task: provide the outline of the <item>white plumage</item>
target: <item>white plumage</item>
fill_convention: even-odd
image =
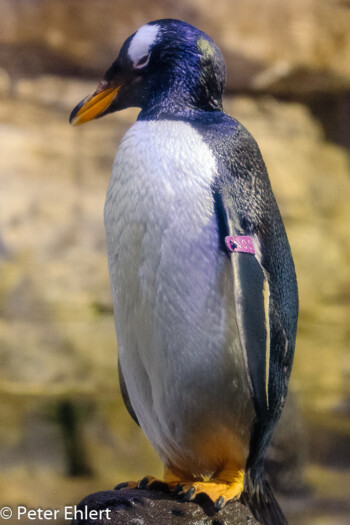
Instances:
[[[146,24],[139,29],[135,34],[132,39],[128,51],[128,55],[132,61],[135,66],[144,56],[148,54],[151,47],[154,43],[156,39],[159,29],[159,25],[152,25]]]

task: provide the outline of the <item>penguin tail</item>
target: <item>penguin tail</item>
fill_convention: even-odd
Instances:
[[[248,470],[246,473],[245,489],[242,495],[241,500],[250,510],[257,521],[262,525],[288,525],[286,518],[274,495],[269,482],[261,477],[261,475],[255,476],[253,472]]]

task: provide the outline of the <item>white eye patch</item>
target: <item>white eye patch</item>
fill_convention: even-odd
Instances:
[[[128,55],[132,62],[135,67],[142,67],[146,65],[146,58],[149,54],[149,51],[152,45],[155,41],[159,30],[159,26],[146,24],[139,29],[135,34],[133,38],[130,43],[128,51]]]

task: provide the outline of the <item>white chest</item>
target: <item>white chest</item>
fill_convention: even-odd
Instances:
[[[172,455],[173,447],[179,447],[203,415],[194,401],[202,398],[205,406],[213,405],[213,391],[218,397],[218,403],[226,414],[222,421],[232,417],[232,390],[243,392],[241,371],[243,367],[235,325],[232,273],[228,259],[219,249],[219,237],[212,190],[217,168],[214,156],[196,131],[187,123],[175,121],[137,122],[124,137],[116,156],[105,207],[105,221],[111,284],[114,297],[119,359],[132,406],[146,435],[162,457]],[[217,410],[208,410],[208,429],[219,418]],[[183,416],[175,418],[180,406]]]
[[[209,264],[208,254],[215,258],[217,247],[217,232],[212,187],[216,171],[216,163],[213,155],[198,133],[188,124],[176,121],[136,122],[125,136],[118,151],[115,161],[105,207],[105,219],[112,285],[115,294],[119,294],[120,300],[148,301],[154,306],[168,286],[167,297],[175,308],[176,300],[186,308],[187,299],[178,297],[201,281],[201,273],[207,273],[209,267],[214,273],[216,264]],[[197,300],[198,294],[192,295],[192,300]],[[169,296],[177,289],[177,295]]]
[[[170,227],[174,221],[182,227],[195,233],[211,218],[213,206],[211,187],[216,173],[216,163],[213,155],[198,133],[189,124],[179,121],[142,121],[136,123],[125,135],[116,156],[105,208],[106,228],[112,235],[117,228],[119,234],[130,221],[139,222],[144,225],[162,222],[164,227]],[[119,237],[116,242],[120,243]]]

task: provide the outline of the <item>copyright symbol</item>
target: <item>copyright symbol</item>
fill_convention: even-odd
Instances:
[[[11,518],[13,513],[11,508],[9,507],[4,507],[0,509],[0,518],[5,519],[9,519]]]

